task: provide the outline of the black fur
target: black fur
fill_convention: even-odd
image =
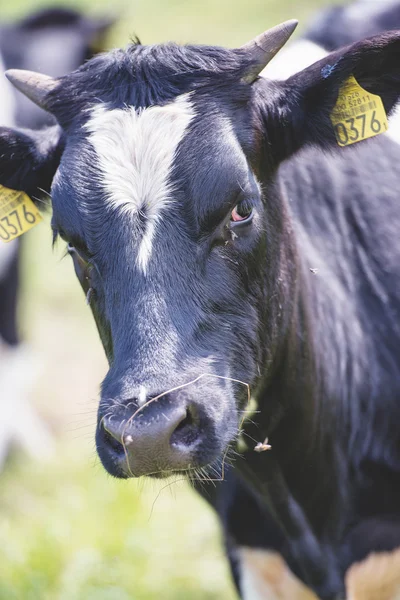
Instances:
[[[121,437],[127,422],[130,436],[147,436],[146,453],[137,471],[150,474],[146,459],[164,475],[169,465],[158,438],[148,444],[148,432],[158,428],[161,416],[180,407],[196,408],[196,425],[186,425],[186,431],[199,437],[189,465],[220,474],[226,445],[235,437],[247,399],[245,385],[207,378],[183,391],[170,390],[207,372],[249,383],[259,408],[245,429],[248,446],[212,496],[203,491],[221,515],[234,574],[240,588],[240,567],[236,550],[241,544],[277,549],[293,570],[324,599],[342,594],[345,568],[369,552],[400,546],[399,512],[400,474],[399,396],[400,289],[398,285],[400,258],[398,197],[400,148],[384,136],[341,151],[336,145],[329,116],[341,85],[352,73],[366,90],[380,95],[389,112],[400,97],[400,35],[386,34],[344,48],[280,84],[257,79],[251,86],[242,80],[249,64],[242,52],[207,47],[135,46],[98,57],[61,81],[49,99],[64,133],[55,153],[62,156],[52,185],[53,229],[72,245],[75,269],[85,291],[95,289],[92,308],[111,367],[103,383],[96,442],[104,466],[115,476],[128,477],[125,451],[105,426],[112,417]],[[157,225],[152,258],[145,276],[134,263],[146,225],[146,215],[129,215],[108,209],[95,153],[84,127],[92,108],[100,103],[111,109],[165,104],[186,92],[196,115],[180,144],[170,176],[175,200]],[[29,162],[19,168],[7,150],[7,139],[20,146],[20,155],[38,161],[35,137],[3,129],[2,161],[14,169],[0,168],[0,183],[29,187],[22,176]],[[167,390],[171,392],[142,412],[140,421],[128,422],[138,405],[139,389],[143,384],[150,399]],[[239,202],[251,203],[254,219],[237,227],[229,216]],[[273,451],[257,454],[252,449],[268,435]],[[373,535],[365,539],[365,528],[373,527]]]

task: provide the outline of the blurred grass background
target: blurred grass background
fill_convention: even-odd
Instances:
[[[165,488],[165,483],[112,480],[99,465],[94,448],[96,401],[99,385],[106,371],[105,360],[89,310],[86,305],[62,246],[52,252],[48,218],[25,236],[23,294],[20,307],[21,327],[33,354],[36,381],[31,391],[33,400],[57,438],[56,453],[45,463],[36,463],[19,454],[14,454],[0,475],[0,600],[146,600],[160,597],[166,600],[232,600],[235,595],[222,549],[217,521],[206,505],[182,482]],[[137,34],[143,43],[171,40],[236,46],[244,43],[265,29],[283,20],[296,17],[300,19],[300,33],[313,11],[328,4],[327,0],[139,0],[128,2],[103,0],[82,0],[71,2],[55,2],[99,15],[112,15],[118,20],[109,37],[109,46],[126,45],[132,35]],[[49,5],[48,1],[20,0],[2,1],[0,16],[2,20],[12,20]]]

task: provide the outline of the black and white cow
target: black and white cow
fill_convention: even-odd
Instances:
[[[6,244],[0,241],[0,396],[1,417],[0,422],[0,467],[6,457],[11,443],[19,444],[32,455],[40,457],[49,452],[51,441],[48,433],[34,412],[29,402],[28,390],[32,382],[34,370],[34,358],[20,339],[17,321],[17,310],[19,283],[20,239]],[[104,45],[106,32],[112,24],[112,20],[87,17],[76,11],[62,8],[49,8],[37,12],[16,23],[0,26],[0,68],[3,73],[6,68],[36,69],[56,77],[74,70]],[[14,125],[38,129],[56,122],[52,116],[16,92],[3,76],[0,82],[0,124],[8,126]]]
[[[95,444],[104,467],[115,477],[147,476],[164,477],[179,472],[191,478],[223,478],[210,499],[220,513],[238,586],[244,598],[254,598],[241,556],[243,548],[267,548],[281,554],[294,573],[325,600],[343,593],[345,571],[353,562],[373,552],[400,547],[400,237],[398,184],[400,177],[400,146],[384,136],[341,150],[337,146],[330,117],[341,86],[352,75],[367,92],[380,95],[389,114],[400,97],[400,33],[386,33],[339,50],[281,83],[257,76],[289,38],[297,23],[292,21],[272,29],[240,49],[169,44],[146,46],[136,44],[98,56],[70,75],[56,79],[29,72],[10,71],[8,78],[29,98],[55,116],[59,124],[39,133],[4,127],[0,133],[0,183],[35,196],[39,187],[52,191],[54,237],[65,240],[78,277],[91,305],[110,367],[102,387]],[[248,385],[258,407],[247,424],[241,424],[248,407]],[[245,429],[240,452],[234,451],[241,427]],[[261,451],[267,436],[273,449]]]

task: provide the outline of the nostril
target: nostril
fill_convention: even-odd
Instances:
[[[171,436],[170,441],[171,445],[182,445],[189,446],[193,445],[198,438],[200,433],[199,424],[199,420],[197,412],[194,406],[190,405],[186,410],[186,414],[174,430]]]
[[[123,451],[123,446],[121,442],[117,432],[113,430],[112,426],[108,423],[106,424],[104,419],[101,424],[105,441],[109,447],[118,452]]]

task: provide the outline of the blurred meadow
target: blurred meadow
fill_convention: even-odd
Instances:
[[[167,487],[164,483],[113,480],[104,472],[95,455],[94,436],[98,388],[107,368],[90,312],[85,302],[62,244],[52,251],[48,215],[44,222],[27,234],[24,241],[23,292],[20,307],[21,329],[31,350],[35,379],[31,392],[33,401],[56,437],[55,453],[45,462],[35,462],[18,452],[13,453],[0,476],[0,600],[146,600],[160,597],[164,600],[230,600],[236,597],[224,557],[216,519],[207,506],[182,482]],[[126,45],[134,34],[144,43],[170,40],[235,46],[244,43],[265,29],[283,20],[295,17],[300,19],[300,33],[313,11],[330,3],[320,0],[134,0],[128,3],[118,0],[84,0],[69,2],[55,3],[77,8],[92,14],[116,17],[116,23],[108,39],[108,47]],[[51,3],[37,0],[2,0],[0,16],[3,21],[21,17]]]

